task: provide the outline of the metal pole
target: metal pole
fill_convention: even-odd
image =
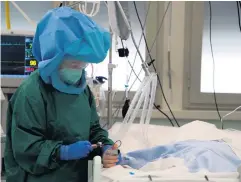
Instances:
[[[5,18],[7,29],[8,30],[12,29],[11,28],[10,17],[10,11],[9,2],[7,1],[5,1]]]
[[[109,56],[108,73],[108,117],[107,119],[108,127],[109,129],[112,125],[112,75],[113,71],[112,58],[112,41],[113,35],[110,27],[111,41],[111,43],[109,51]]]

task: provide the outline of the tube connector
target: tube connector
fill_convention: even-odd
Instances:
[[[146,76],[149,76],[150,74],[148,67],[149,67],[148,64],[149,63],[144,62],[143,64],[142,62],[142,67],[144,71]]]

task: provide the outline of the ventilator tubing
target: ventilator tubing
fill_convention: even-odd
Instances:
[[[143,127],[143,131],[141,131],[145,134],[142,136],[146,136],[146,142],[148,141],[147,136],[147,125],[149,125],[153,107],[157,83],[157,77],[155,73],[151,73],[151,75],[150,76],[146,76],[141,84],[138,89],[131,103],[128,111],[118,132],[114,136],[115,140],[120,140],[124,137],[126,132],[128,132],[130,126],[134,121],[141,107],[142,106],[143,106],[140,120],[140,123]]]

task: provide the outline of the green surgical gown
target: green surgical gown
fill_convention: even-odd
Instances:
[[[6,176],[7,182],[87,182],[88,158],[70,161],[61,161],[59,158],[59,149],[61,144],[67,145],[79,141],[87,140],[93,143],[101,142],[105,144],[114,144],[109,138],[106,131],[100,127],[99,120],[96,110],[94,98],[90,102],[88,98],[93,98],[91,93],[88,88],[81,95],[72,95],[59,92],[50,85],[45,84],[39,75],[38,70],[29,76],[21,85],[13,96],[9,103],[7,118],[7,134],[4,161],[5,159]],[[91,155],[99,154],[95,150]]]

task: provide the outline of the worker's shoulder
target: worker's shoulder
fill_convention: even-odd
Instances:
[[[36,98],[41,97],[42,86],[41,85],[41,79],[39,75],[38,71],[34,71],[26,80],[25,79],[15,93],[16,97],[19,96],[21,96],[23,100],[23,98],[33,98],[38,99]]]

